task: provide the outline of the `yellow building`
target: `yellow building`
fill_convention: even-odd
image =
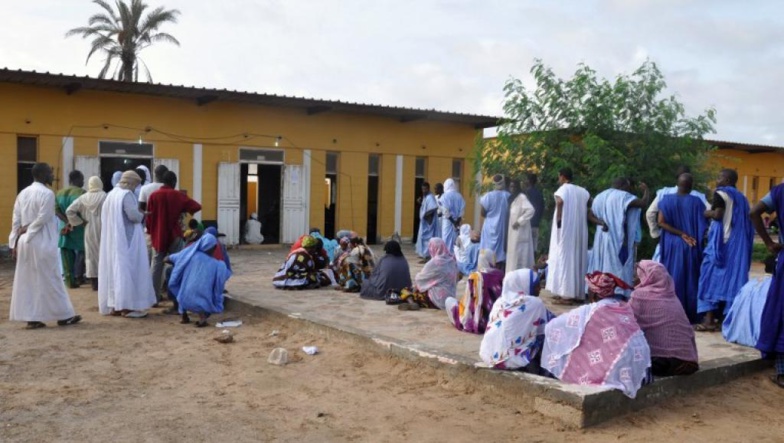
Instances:
[[[733,169],[738,172],[739,179],[737,187],[747,198],[752,206],[769,192],[771,188],[784,180],[784,147],[748,144],[724,141],[707,140],[708,143],[717,147],[712,156],[720,167]]]
[[[35,161],[46,162],[55,168],[57,190],[64,185],[71,170],[80,169],[86,177],[99,174],[109,190],[112,172],[142,165],[165,164],[179,176],[178,187],[204,205],[198,218],[217,224],[230,243],[238,243],[243,222],[253,212],[258,212],[268,242],[291,243],[313,225],[330,237],[339,229],[351,229],[375,242],[398,232],[405,239],[414,236],[418,185],[427,180],[433,185],[453,176],[458,182],[467,204],[465,221],[476,224],[480,220],[475,198],[470,192],[473,167],[470,156],[478,130],[496,125],[495,117],[180,86],[121,82],[73,76],[2,69],[0,73],[0,151],[17,163],[0,176],[0,215],[0,232],[9,233],[14,196],[31,181],[29,169]]]

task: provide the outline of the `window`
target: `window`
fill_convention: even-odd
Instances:
[[[759,177],[758,176],[754,176],[752,180],[752,198],[750,199],[752,203],[756,203],[758,200],[759,181]]]
[[[17,193],[33,183],[32,168],[37,160],[37,137],[19,136],[17,139]]]
[[[338,174],[338,153],[328,152],[326,155],[326,174]]]
[[[415,177],[418,178],[425,178],[426,162],[426,158],[422,157],[417,157],[415,160]]]
[[[458,192],[462,192],[462,187],[461,187],[463,171],[463,159],[454,159],[452,162],[452,173],[451,177],[452,177],[455,183]]]
[[[377,154],[369,154],[368,171],[368,176],[379,176],[380,162],[380,156]]]
[[[149,143],[117,142],[102,141],[99,144],[99,154],[102,156],[137,157],[153,157],[153,145]]]

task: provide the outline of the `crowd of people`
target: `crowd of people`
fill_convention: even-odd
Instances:
[[[164,310],[164,314],[181,315],[183,323],[190,323],[188,312],[199,315],[197,326],[206,326],[208,317],[223,310],[224,286],[231,274],[226,249],[218,242],[216,228],[204,229],[196,220],[190,219],[191,229],[184,230],[185,220],[201,210],[201,205],[177,189],[177,175],[162,165],[155,168],[153,181],[149,179],[149,170],[145,167],[113,173],[111,191],[106,193],[100,176],[90,177],[85,191],[83,174],[76,169],[69,174],[69,184],[55,194],[50,188],[54,180],[52,168],[45,163],[36,163],[32,169],[34,183],[18,194],[15,204],[9,245],[16,260],[16,270],[12,293],[10,320],[27,322],[27,329],[39,329],[52,320],[62,327],[79,323],[82,318],[75,313],[66,288],[75,289],[88,282],[97,294],[98,309],[101,314],[129,318],[144,318],[150,309],[171,302],[172,306]]]
[[[493,189],[480,197],[483,224],[480,232],[461,222],[466,204],[450,178],[432,194],[428,183],[423,184],[419,228],[415,250],[424,266],[413,278],[398,241],[391,240],[384,245],[385,256],[378,260],[355,232],[341,231],[334,247],[327,245],[316,228],[294,247],[273,280],[276,288],[303,289],[331,286],[346,292],[359,292],[362,298],[387,301],[402,310],[442,309],[458,331],[484,335],[479,353],[483,361],[494,368],[523,370],[573,383],[608,386],[632,396],[655,376],[689,375],[700,369],[695,332],[723,331],[727,340],[760,349],[767,357],[776,358],[777,373],[773,381],[784,388],[784,312],[780,265],[776,277],[749,281],[755,227],[772,255],[768,271],[783,247],[770,239],[761,215],[779,210],[784,202],[784,184],[775,188],[752,209],[736,187],[737,173],[729,168],[720,171],[711,201],[693,189],[693,179],[687,167],[676,172],[676,186],[663,188],[652,195],[645,183],[638,184],[641,195],[635,195],[633,181],[623,176],[613,181],[612,187],[591,198],[588,191],[574,183],[571,169],[559,170],[548,252],[535,261],[539,223],[544,213],[544,200],[533,173],[523,181],[493,176]],[[641,241],[643,211],[652,237],[660,239],[653,260],[637,260],[637,248]],[[538,296],[542,285],[551,293],[551,304],[575,306],[557,317]],[[589,224],[597,226],[590,249]],[[465,290],[458,295],[457,282],[465,278]],[[335,259],[325,260],[331,251]]]

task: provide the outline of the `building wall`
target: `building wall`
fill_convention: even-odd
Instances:
[[[713,155],[713,159],[720,167],[734,169],[738,172],[739,179],[737,187],[749,200],[752,205],[756,203],[770,191],[772,185],[776,185],[784,181],[784,148],[781,152],[759,153],[751,153],[739,150],[719,149]]]
[[[404,123],[389,118],[356,114],[324,112],[310,116],[300,109],[220,102],[199,106],[192,100],[83,90],[68,96],[62,89],[2,83],[0,87],[0,152],[7,153],[15,160],[17,135],[29,135],[39,137],[38,160],[53,165],[57,180],[62,176],[62,149],[64,136],[72,137],[74,155],[98,155],[98,141],[117,141],[136,142],[141,135],[145,143],[153,143],[155,158],[175,158],[179,160],[179,183],[181,188],[191,190],[193,182],[193,144],[202,144],[202,219],[213,220],[217,218],[218,162],[238,162],[239,147],[273,148],[276,136],[281,136],[280,149],[285,150],[285,164],[302,165],[304,149],[311,152],[311,177],[309,225],[323,228],[325,153],[331,151],[340,152],[337,227],[352,229],[364,236],[366,228],[368,153],[381,154],[381,181],[378,234],[385,238],[394,231],[396,155],[404,155],[402,191],[401,236],[411,238],[414,200],[414,157],[428,157],[428,181],[443,182],[451,172],[451,158],[464,158],[471,150],[477,132],[472,126],[423,120]],[[9,233],[13,203],[16,193],[16,168],[9,168],[8,173],[0,175],[0,211],[7,215],[0,218],[0,234]],[[466,174],[463,180],[469,213],[473,207],[473,198],[467,194]]]

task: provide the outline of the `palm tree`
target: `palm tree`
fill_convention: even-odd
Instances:
[[[149,69],[144,61],[139,57],[139,53],[150,45],[160,42],[168,42],[180,46],[179,41],[170,34],[158,31],[159,27],[167,22],[176,23],[180,10],[167,10],[163,7],[156,8],[143,17],[143,12],[149,7],[141,0],[130,0],[130,4],[125,0],[115,0],[116,11],[106,0],[92,0],[105,11],[91,16],[88,21],[88,26],[75,28],[66,33],[66,37],[79,35],[86,39],[92,37],[91,49],[87,57],[86,64],[94,53],[101,51],[106,54],[104,65],[99,74],[99,78],[105,78],[115,62],[119,62],[115,66],[111,77],[121,81],[138,81],[139,63],[143,65],[148,81],[152,81]]]

